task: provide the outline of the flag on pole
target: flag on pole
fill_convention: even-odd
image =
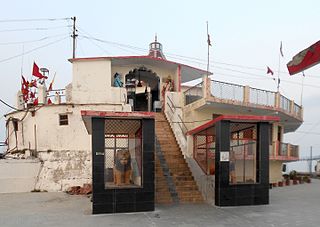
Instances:
[[[274,73],[267,65],[267,74],[275,75],[274,74]]]
[[[284,56],[282,46],[282,42],[281,40],[280,47],[280,53],[283,58]]]
[[[291,61],[287,63],[287,67],[290,75],[294,75],[295,74],[303,71],[319,63],[320,63],[320,40],[309,47],[300,52],[293,57]]]
[[[56,74],[54,74],[54,76],[49,86],[48,91],[51,91],[53,89],[53,85],[55,78]]]
[[[207,34],[208,37],[207,42],[209,46],[213,46],[211,44],[210,36],[211,35]]]
[[[39,68],[35,62],[34,61],[32,75],[39,78],[40,79],[44,79],[42,78],[46,79],[49,77],[42,75],[39,69]]]

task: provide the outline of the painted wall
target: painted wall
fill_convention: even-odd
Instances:
[[[282,181],[283,177],[282,176],[282,165],[283,161],[275,160],[270,160],[269,163],[269,179],[270,183],[276,183],[280,181]]]
[[[40,164],[39,160],[11,160],[5,159],[0,161],[0,193],[8,193],[25,192],[29,192],[35,189],[35,186],[40,168]]]
[[[11,117],[19,119],[24,119],[23,121],[18,123],[17,140],[16,139],[12,121],[10,121],[8,125],[9,139],[9,150],[13,149],[17,143],[17,150],[28,150],[45,151],[49,150],[53,151],[57,150],[61,151],[66,150],[91,150],[90,138],[83,123],[80,111],[83,110],[112,111],[130,111],[130,107],[127,105],[106,105],[93,104],[91,105],[48,105],[37,108],[33,116],[32,111],[27,112],[21,112],[13,113],[7,116],[7,120]],[[68,125],[59,125],[59,114],[67,114],[69,123]]]
[[[85,104],[104,103],[115,104],[124,103],[126,99],[126,91],[124,88],[120,88],[112,87],[111,81],[113,76],[111,72],[111,60],[107,59],[102,59],[98,60],[85,60],[77,61],[73,62],[73,67],[72,90],[71,95],[72,99],[71,103],[78,104]]]

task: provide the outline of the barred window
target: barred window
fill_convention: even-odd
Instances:
[[[104,170],[105,188],[118,188],[141,187],[142,183],[142,125],[140,120],[130,120],[110,119],[106,119],[105,142],[105,166]]]
[[[59,125],[68,125],[68,115],[66,114],[59,114]]]

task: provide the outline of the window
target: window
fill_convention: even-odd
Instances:
[[[68,125],[68,115],[66,114],[60,114],[59,117],[59,125]]]
[[[229,164],[229,182],[232,184],[244,184],[256,183],[257,181],[256,171],[257,167],[257,150],[257,129],[256,124],[246,123],[231,123],[230,127],[231,133],[230,147]]]
[[[141,187],[142,183],[142,132],[141,127],[142,125],[140,120],[131,120],[107,119],[106,121],[105,140],[105,149],[104,172],[105,188],[124,188]]]

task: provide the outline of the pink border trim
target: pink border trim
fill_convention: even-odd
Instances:
[[[267,116],[262,116],[244,115],[222,115],[210,121],[191,130],[186,133],[188,135],[192,135],[196,133],[206,129],[213,125],[215,123],[222,120],[230,120],[249,121],[267,121],[269,122],[280,121],[280,119],[279,117]]]
[[[148,56],[112,56],[108,57],[96,57],[78,58],[73,58],[68,60],[71,62],[71,63],[76,61],[87,60],[95,60],[112,59],[151,59],[157,61],[161,61],[163,62],[177,65],[181,67],[182,66],[190,68],[204,73],[208,73],[206,72],[208,71],[204,70],[180,63],[160,58],[156,58]],[[214,73],[209,72],[209,75],[211,75]]]
[[[148,118],[153,118],[155,117],[155,113],[151,112],[122,112],[104,111],[96,111],[86,110],[82,110],[81,113],[82,116],[97,117],[129,117]]]

